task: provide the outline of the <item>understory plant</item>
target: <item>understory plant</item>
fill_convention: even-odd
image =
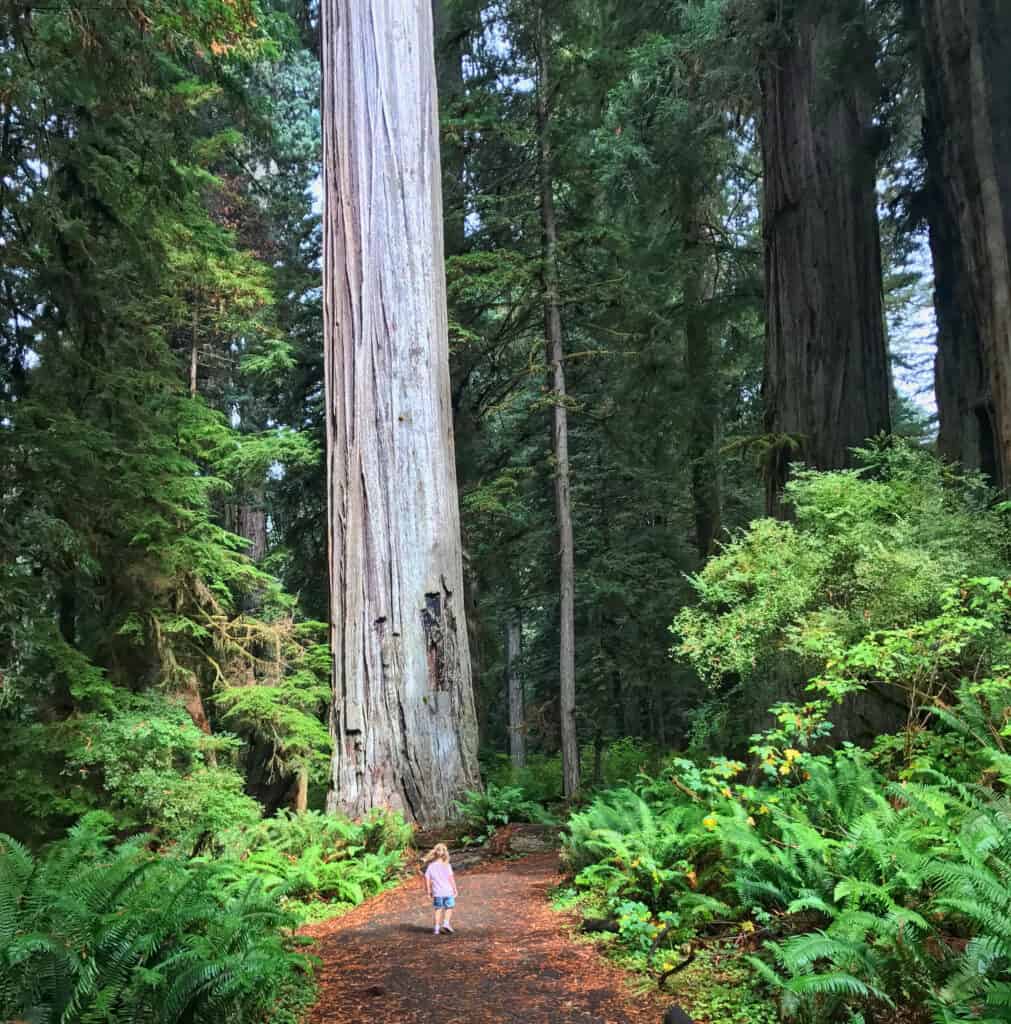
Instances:
[[[117,845],[108,832],[109,816],[95,813],[38,857],[9,837],[0,835],[0,1018],[66,1024],[118,1020],[149,1024],[194,1024],[270,1020],[278,1024],[292,1023],[313,996],[312,965],[293,934],[296,919],[254,878],[233,886],[219,866],[150,853],[144,836]]]
[[[252,879],[301,920],[331,915],[377,894],[399,878],[412,831],[399,814],[376,811],[357,823],[341,816],[311,811],[301,813],[281,812],[252,826],[230,830],[219,837],[223,853],[215,859],[230,887],[242,887]]]
[[[541,805],[527,796],[523,789],[518,786],[500,786],[490,781],[483,791],[468,791],[456,805],[462,822],[470,829],[470,838],[485,843],[498,828],[513,822],[525,822],[549,824],[555,820]]]

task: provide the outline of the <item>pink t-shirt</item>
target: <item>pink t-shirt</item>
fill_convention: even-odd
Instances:
[[[452,866],[447,863],[437,859],[430,863],[425,872],[425,878],[430,882],[433,897],[446,897],[454,895],[455,889]]]

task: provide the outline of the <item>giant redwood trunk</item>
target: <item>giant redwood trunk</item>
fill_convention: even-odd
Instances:
[[[946,435],[955,430],[946,391],[954,389],[959,403],[955,409],[966,437],[960,444],[972,466],[978,449],[980,466],[1005,488],[1011,480],[1011,78],[1006,67],[1011,47],[1011,7],[1003,0],[920,0],[925,51],[925,93],[936,139],[932,150],[928,144],[929,171],[943,191],[944,214],[951,226],[946,245],[955,247],[948,257],[958,261],[963,290],[959,295],[972,330],[964,335],[954,360],[946,351],[943,324],[939,324],[939,405],[942,449]],[[936,276],[943,282],[944,263]]]
[[[461,791],[478,786],[476,726],[464,610],[459,520],[450,404],[438,128],[430,0],[323,0],[325,241],[324,248],[324,304],[329,551],[334,692],[331,726],[335,745],[328,808],[358,816],[376,806],[398,809],[426,825],[447,820]]]
[[[992,405],[980,337],[977,329],[966,264],[963,256],[957,213],[948,206],[945,178],[945,98],[937,67],[927,51],[919,0],[907,0],[911,15],[910,28],[916,36],[922,72],[924,101],[923,144],[926,168],[923,201],[928,227],[934,275],[934,302],[937,331],[935,366],[935,394],[938,412],[938,452],[947,460],[973,470],[980,470],[993,480],[998,479]]]
[[[770,451],[767,479],[767,502],[770,513],[781,514],[780,498],[791,461],[802,461],[818,469],[839,469],[851,464],[850,448],[890,428],[888,363],[883,323],[881,261],[875,189],[875,155],[870,145],[872,88],[855,77],[874,68],[873,51],[863,48],[855,21],[861,5],[854,0],[826,4],[813,0],[799,0],[781,6],[780,43],[762,60],[762,140],[764,175],[763,215],[767,302],[764,394]]]

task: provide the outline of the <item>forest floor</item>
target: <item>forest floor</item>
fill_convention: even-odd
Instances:
[[[557,853],[542,853],[511,861],[491,861],[457,869],[459,897],[453,919],[454,934],[433,935],[431,907],[419,875],[337,918],[309,926],[305,933],[315,940],[311,951],[322,960],[319,1001],[310,1015],[309,1024],[617,1024],[660,1024],[665,1005],[656,994],[634,995],[626,973],[602,957],[591,944],[574,939],[569,918],[551,909],[548,896],[560,879]]]

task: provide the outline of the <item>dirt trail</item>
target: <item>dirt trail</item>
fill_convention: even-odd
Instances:
[[[320,1000],[310,1016],[310,1024],[560,1024],[660,1024],[663,1006],[654,996],[634,996],[623,973],[603,959],[591,946],[573,941],[566,932],[564,919],[547,906],[548,889],[558,881],[558,860],[555,854],[541,854],[510,862],[487,863],[457,873],[460,896],[454,918],[455,934],[433,936],[430,907],[419,878],[377,897],[342,917],[310,927],[306,932],[317,940],[312,951],[323,960]]]

